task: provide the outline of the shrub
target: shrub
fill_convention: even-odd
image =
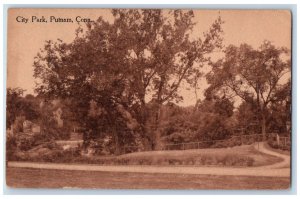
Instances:
[[[227,145],[223,142],[217,142],[210,147],[212,148],[225,148],[226,146]]]
[[[15,156],[14,158],[15,155],[14,155],[17,149],[17,142],[15,136],[8,136],[6,142],[6,156],[7,160],[15,160]]]
[[[23,136],[22,137],[18,137],[16,140],[17,144],[17,148],[21,150],[22,151],[26,151],[32,148],[33,148],[34,144],[34,139],[30,138],[32,137],[27,137]]]
[[[168,162],[169,165],[176,165],[174,164],[178,161],[175,159],[169,159]]]
[[[255,159],[251,158],[248,157],[246,161],[246,165],[249,166],[253,166],[254,162],[254,160]]]
[[[279,146],[276,140],[271,139],[267,139],[269,140],[267,141],[270,147],[271,146],[273,148],[278,149],[279,147]]]
[[[290,146],[286,145],[287,146],[282,146],[281,150],[282,149],[283,150],[290,151]]]

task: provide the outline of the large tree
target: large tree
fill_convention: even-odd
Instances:
[[[139,122],[143,131],[153,145],[158,143],[160,139],[160,135],[159,126],[161,105],[171,101],[177,101],[183,98],[178,93],[178,89],[184,80],[192,85],[195,85],[201,73],[201,66],[208,60],[208,56],[215,48],[221,48],[221,39],[220,34],[222,31],[221,26],[222,22],[220,18],[215,21],[207,32],[202,37],[198,35],[197,39],[192,40],[190,37],[195,24],[193,21],[193,11],[187,11],[175,10],[167,12],[160,10],[132,10],[128,11],[124,10],[114,10],[114,16],[117,17],[116,23],[120,34],[127,39],[124,39],[132,45],[129,47],[130,57],[130,65],[132,77],[128,79],[140,108],[138,109],[139,115]],[[152,94],[151,109],[151,113],[147,112],[146,101],[146,97]],[[149,116],[153,118],[152,122],[149,122]]]
[[[190,35],[194,26],[193,17],[193,11],[174,10],[168,11],[147,9],[143,10],[129,9],[113,9],[112,13],[114,20],[111,24],[100,17],[96,22],[88,23],[86,27],[78,29],[76,38],[70,45],[60,41],[56,42],[48,41],[43,51],[38,54],[34,64],[35,69],[34,76],[39,80],[36,91],[46,96],[72,99],[78,112],[77,116],[78,120],[90,129],[96,129],[95,125],[100,125],[92,121],[91,117],[106,118],[106,123],[110,126],[109,131],[114,132],[116,141],[123,129],[118,129],[119,125],[117,118],[121,119],[127,128],[141,132],[152,143],[157,141],[151,132],[157,133],[160,108],[163,103],[180,99],[178,89],[182,82],[194,83],[199,76],[201,67],[208,59],[207,55],[216,48],[221,48],[221,19],[219,18],[213,23],[210,29],[197,39],[191,40]],[[153,95],[155,121],[153,125],[155,129],[149,129],[146,124],[149,117],[146,101],[148,95]],[[89,114],[91,100],[95,102],[95,107],[102,108],[101,114]],[[137,120],[139,126],[135,125]]]
[[[257,49],[253,49],[249,44],[242,44],[238,47],[231,45],[226,48],[225,53],[225,58],[217,62],[212,65],[212,71],[207,75],[207,79],[210,86],[206,91],[206,95],[220,95],[232,98],[237,95],[242,100],[253,105],[260,121],[263,137],[266,138],[266,120],[268,109],[272,101],[276,101],[278,91],[285,82],[286,82],[290,75],[290,70],[291,64],[289,59],[289,52],[287,48],[274,46],[271,42],[266,41]]]

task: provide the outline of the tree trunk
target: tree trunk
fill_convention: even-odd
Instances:
[[[265,112],[266,108],[266,104],[261,104],[261,101],[259,96],[260,94],[260,90],[258,85],[257,84],[256,91],[257,101],[257,105],[259,109],[259,111],[261,114],[261,129],[262,127],[261,132],[263,137],[263,141],[266,141],[266,117]]]
[[[147,124],[147,111],[148,111],[146,106],[144,94],[143,97],[141,99],[141,104],[140,119],[139,117],[140,123],[140,129],[142,133],[143,141],[143,145],[144,149],[149,150],[153,150],[153,139],[151,135],[150,136],[151,131],[148,125]]]
[[[159,102],[156,106],[155,116],[154,133],[154,149],[159,150],[160,148],[160,140],[161,134],[159,129],[160,117],[160,113],[161,105]]]
[[[120,145],[118,137],[118,135],[116,127],[113,127],[112,129],[113,133],[113,137],[115,138],[113,138],[115,143],[115,155],[120,155]]]
[[[154,148],[156,149],[160,149],[160,140],[161,134],[159,128],[160,118],[160,114],[162,103],[163,86],[164,86],[166,78],[164,74],[163,76],[162,74],[161,79],[158,89],[157,98],[155,106],[155,117],[154,130],[155,144]]]
[[[262,115],[262,119],[261,123],[262,127],[262,131],[263,141],[266,141],[267,137],[266,136],[266,117],[263,111]]]

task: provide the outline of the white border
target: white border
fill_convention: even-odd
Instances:
[[[114,0],[105,1],[87,0],[82,1],[78,0],[75,0],[63,2],[60,0],[45,0],[41,2],[37,0],[29,0],[25,2],[21,0],[2,0],[0,12],[1,16],[3,16],[3,4],[47,4],[48,7],[51,4],[57,4],[57,8],[61,4],[68,4],[71,6],[75,4],[102,4],[106,5],[119,4],[123,5],[128,4],[136,4],[141,5],[141,1],[135,0],[126,0],[128,1]],[[230,199],[243,197],[244,198],[275,198],[296,198],[298,194],[296,195],[289,195],[285,196],[281,195],[273,195],[269,196],[265,195],[229,195],[234,194],[234,190],[225,195],[221,195],[217,196],[211,195],[205,195],[205,198],[212,198],[221,197],[225,199],[230,197]],[[218,0],[202,0],[200,4],[227,4],[242,4],[240,5],[248,4],[261,4],[263,0],[243,0],[245,1],[231,0],[226,1]],[[200,2],[196,0],[183,0],[179,1],[165,0],[144,0],[142,4],[157,4],[155,5],[164,4],[181,4],[185,6],[188,4],[199,4]],[[297,0],[264,0],[262,4],[297,4],[298,9],[298,4]],[[5,107],[3,102],[4,96],[4,90],[2,91],[4,87],[3,82],[5,77],[3,72],[0,72],[0,86],[2,92],[0,92],[0,110],[4,110]],[[3,154],[1,149],[0,158],[0,187],[3,187],[3,163]],[[41,196],[36,195],[32,196],[28,195],[24,196],[8,195],[1,195],[5,198],[16,198],[20,197],[25,198],[36,198]],[[4,71],[3,56],[4,48],[3,42],[0,49],[1,70]],[[1,31],[0,35],[4,43],[4,34],[3,19],[0,22]],[[3,121],[4,121],[3,114],[0,114],[0,127],[2,133]],[[142,197],[137,195],[133,196],[129,195],[126,195],[121,198],[129,198],[136,197],[140,198]],[[71,198],[86,198],[87,196],[81,195],[76,195]],[[164,198],[167,196],[142,196],[144,198],[162,197]],[[204,195],[198,196],[196,195],[192,195],[191,198],[195,198],[204,197]],[[53,198],[53,195],[44,195],[43,198]],[[0,136],[0,147],[3,147],[4,143]],[[299,92],[299,87],[295,86],[294,88],[296,91],[297,96]],[[299,26],[299,13],[297,16],[297,29]],[[297,69],[296,77],[299,77],[299,69]],[[54,197],[62,198],[67,196],[62,195]],[[168,196],[174,198],[183,197],[181,196],[176,196]],[[299,140],[300,136],[297,136],[297,143],[300,143]],[[99,196],[90,196],[88,197],[95,198],[99,198]],[[299,147],[297,147],[297,154],[300,154],[299,151]],[[298,123],[299,118],[296,118],[295,123]],[[296,109],[296,114],[299,110],[297,105]],[[114,198],[117,196],[107,196],[110,198]],[[131,192],[125,191],[124,194],[128,194]],[[293,45],[298,45],[299,40],[297,43],[293,43]],[[297,104],[299,99],[293,98],[293,100],[297,100]],[[173,194],[180,194],[180,192],[172,193]],[[299,50],[296,57],[299,57]],[[1,189],[0,193],[2,194],[3,190]],[[298,187],[296,192],[299,193]],[[299,173],[298,171],[297,178],[298,178]],[[211,191],[213,195],[214,191]],[[296,103],[293,101],[294,105]],[[189,193],[193,194],[193,192]]]

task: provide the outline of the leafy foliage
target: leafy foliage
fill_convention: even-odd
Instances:
[[[126,137],[131,137],[129,133],[123,136],[123,132],[133,132],[138,133],[152,143],[157,142],[156,135],[152,135],[157,133],[160,107],[164,102],[181,99],[177,91],[182,81],[190,83],[197,80],[202,64],[208,60],[206,55],[210,53],[216,48],[220,48],[222,40],[220,36],[222,20],[218,18],[204,35],[202,39],[191,40],[189,35],[194,25],[193,18],[193,11],[172,10],[168,12],[150,9],[138,10],[115,9],[111,11],[115,20],[111,24],[100,17],[96,22],[87,23],[85,28],[79,27],[77,31],[75,40],[68,45],[59,39],[57,42],[47,41],[44,48],[37,56],[34,63],[34,77],[39,80],[36,90],[40,95],[71,100],[77,111],[76,118],[79,123],[86,128],[90,135],[112,134],[117,146],[121,144],[120,140]],[[151,125],[154,128],[146,127],[149,121],[145,99],[150,93],[153,95],[155,106],[153,117],[156,118]],[[90,136],[84,136],[89,140]]]
[[[6,128],[10,128],[12,124],[14,124],[15,120],[19,117],[24,117],[29,120],[33,120],[37,119],[39,115],[38,114],[37,107],[38,105],[36,99],[32,96],[27,94],[24,98],[23,96],[24,90],[20,88],[8,88],[7,91],[7,98],[6,115],[7,113],[6,122]]]
[[[232,98],[236,96],[255,107],[261,122],[262,132],[265,136],[266,130],[266,118],[268,106],[274,101],[276,101],[276,95],[277,91],[280,87],[282,79],[286,79],[286,75],[290,72],[291,62],[283,58],[288,55],[288,50],[282,47],[280,48],[275,47],[271,42],[265,41],[257,50],[252,48],[249,44],[242,44],[238,47],[232,45],[228,46],[224,52],[226,57],[212,64],[212,71],[207,75],[207,79],[210,86],[206,92],[207,97],[215,95],[219,96],[223,96],[227,98]]]

